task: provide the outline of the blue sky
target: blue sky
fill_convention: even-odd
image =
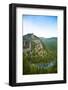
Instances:
[[[32,15],[24,15],[22,16],[23,22],[23,33],[24,35],[30,33],[32,33],[38,36],[39,37],[44,37],[48,38],[53,37],[57,37],[57,16],[40,16],[34,15],[36,16]]]

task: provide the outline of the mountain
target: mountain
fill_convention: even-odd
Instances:
[[[38,37],[32,33],[28,34],[27,34],[23,36],[23,73],[24,75],[33,74],[42,74],[47,73],[45,74],[50,73],[57,73],[57,38],[50,38]]]
[[[28,56],[31,56],[33,58],[34,56],[34,60],[36,58],[40,58],[38,57],[43,58],[45,57],[47,59],[44,59],[49,61],[57,58],[57,38],[56,37],[48,38],[38,37],[32,33],[31,34],[27,34],[23,36],[23,44],[24,54]]]
[[[46,52],[44,49],[44,48],[42,44],[41,39],[33,34],[26,34],[28,35],[24,35],[23,38],[23,42],[24,52],[27,52],[25,53],[30,52],[32,55],[37,56],[43,56]]]
[[[57,37],[47,38],[40,37],[41,40],[44,44],[45,47],[45,44],[48,49],[49,47],[49,50],[56,52],[57,52]]]

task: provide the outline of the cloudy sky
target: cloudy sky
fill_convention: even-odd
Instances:
[[[23,24],[22,22],[23,26],[23,35],[30,33],[32,33],[38,36],[39,37],[44,37],[48,38],[53,37],[57,37],[57,16],[39,16],[27,15],[23,15],[22,18]]]

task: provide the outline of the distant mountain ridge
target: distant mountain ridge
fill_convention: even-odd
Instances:
[[[46,38],[40,37],[40,38],[44,44],[45,45],[51,50],[57,50],[57,37]]]

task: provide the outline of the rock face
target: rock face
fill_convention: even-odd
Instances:
[[[37,56],[42,56],[47,52],[45,52],[41,41],[39,37],[38,37],[33,34],[26,34],[28,35],[24,35],[23,38],[23,45],[24,53],[28,53],[29,51],[30,55]]]

